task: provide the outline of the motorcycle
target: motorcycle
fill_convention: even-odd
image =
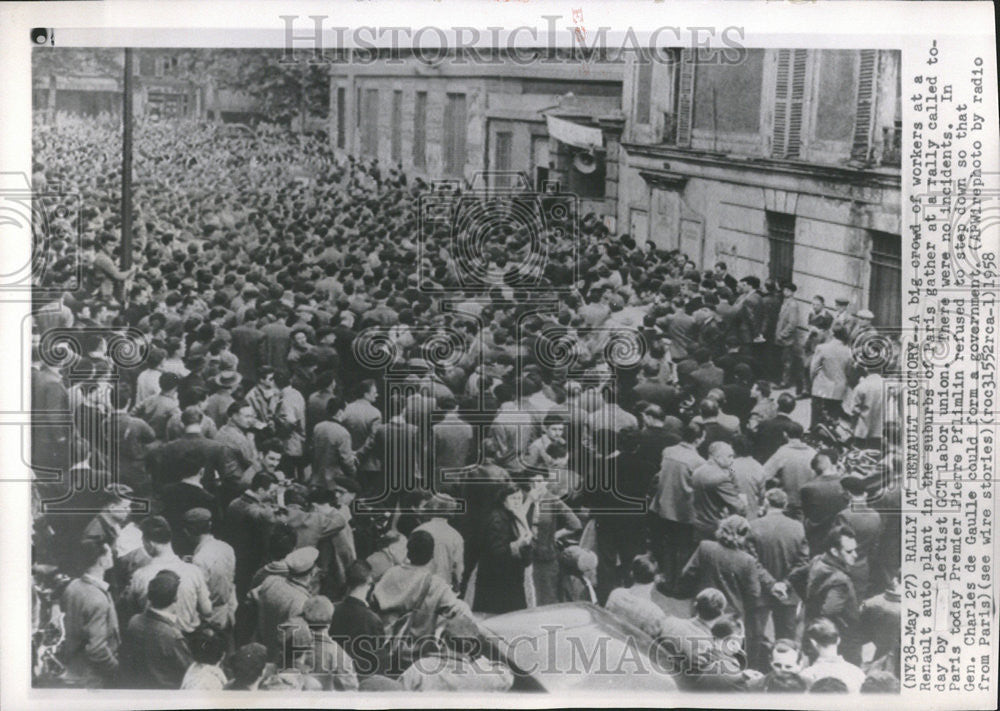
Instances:
[[[65,638],[64,613],[61,608],[60,597],[72,578],[60,572],[56,566],[46,565],[32,565],[32,669],[33,681],[36,686],[57,686],[61,676],[66,672],[65,667],[59,658],[59,650]]]

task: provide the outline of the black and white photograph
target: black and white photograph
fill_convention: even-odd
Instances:
[[[172,691],[178,707],[259,691],[287,703],[352,705],[425,706],[438,694],[503,694],[545,706],[588,693],[600,704],[625,704],[622,693],[649,694],[662,705],[815,705],[813,693],[860,694],[872,705],[898,704],[903,680],[922,671],[903,633],[952,630],[990,637],[995,603],[976,619],[957,610],[966,585],[907,543],[908,511],[954,503],[956,515],[925,536],[992,536],[965,504],[940,492],[921,504],[909,492],[934,452],[962,451],[965,434],[929,439],[919,464],[912,460],[914,375],[926,401],[946,398],[926,363],[965,328],[942,298],[936,323],[909,318],[911,249],[919,249],[904,172],[913,170],[903,111],[925,112],[912,125],[936,130],[937,104],[952,92],[932,85],[914,110],[901,50],[880,44],[756,44],[721,27],[711,43],[611,41],[580,8],[558,20],[575,31],[570,45],[382,46],[311,45],[314,17],[282,15],[283,47],[193,43],[61,42],[59,27],[30,31],[30,175],[5,176],[0,211],[31,223],[30,262],[22,282],[0,284],[1,295],[25,297],[22,402],[30,404],[18,443],[30,490],[29,608],[2,611],[30,619],[30,691],[55,700]],[[984,461],[966,447],[966,458],[941,454],[956,480],[984,482],[979,507],[991,504]],[[943,145],[941,163],[922,167],[931,191],[953,158]],[[972,574],[992,560],[956,554],[950,566]],[[928,288],[943,274],[912,263]],[[935,585],[905,574],[904,556]],[[948,225],[947,246],[973,228]],[[937,334],[913,347],[911,327]],[[917,625],[907,605],[934,609]]]

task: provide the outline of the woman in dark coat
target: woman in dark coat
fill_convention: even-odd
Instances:
[[[521,489],[511,484],[499,491],[494,505],[488,514],[483,533],[481,555],[476,576],[475,591],[473,606],[474,611],[498,614],[527,608],[524,579],[526,566],[531,562],[532,536],[527,528],[520,511],[523,506],[523,497]]]

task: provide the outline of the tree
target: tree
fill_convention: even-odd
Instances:
[[[297,117],[303,127],[305,117],[313,116],[323,118],[327,116],[329,100],[329,83],[328,64],[312,64],[304,60],[285,63],[281,62],[282,50],[260,49],[235,49],[231,50],[217,50],[209,70],[219,87],[243,91],[259,101],[268,117],[276,122],[290,123]]]

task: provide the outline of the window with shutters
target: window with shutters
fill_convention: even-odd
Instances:
[[[378,113],[379,89],[367,89],[364,94],[364,121],[362,127],[362,154],[369,156],[378,156]]]
[[[393,93],[391,130],[391,160],[397,165],[401,160],[401,148],[402,139],[401,135],[402,113],[402,104],[403,92],[396,89]]]
[[[870,231],[871,251],[869,293],[869,308],[875,316],[874,325],[878,327],[897,328],[901,326],[902,316],[901,287],[901,236],[877,231]]]
[[[675,144],[679,146],[690,146],[693,114],[696,63],[693,50],[685,49],[680,52],[679,63],[677,70],[677,88]]]
[[[897,90],[894,102],[894,117],[892,127],[883,127],[882,158],[882,166],[900,167],[901,163],[901,139],[902,129],[901,106],[901,98]]]
[[[774,110],[774,122],[772,135],[771,154],[773,158],[799,158],[801,150],[808,50],[802,49],[788,50],[778,50]]]
[[[769,243],[769,270],[770,278],[778,280],[792,280],[794,267],[795,221],[795,215],[767,211],[766,215]]]
[[[638,66],[635,93],[635,110],[636,122],[640,124],[649,124],[651,120],[651,101],[652,83],[653,63],[650,57],[646,56],[644,52],[639,52],[636,59]]]
[[[346,99],[346,89],[338,86],[336,95],[337,99],[336,115],[337,121],[337,134],[336,143],[337,147],[342,149],[345,147],[346,135],[346,128],[345,124],[346,116],[346,109],[345,105]]]
[[[668,101],[664,113],[664,123],[662,133],[663,142],[669,144],[676,144],[677,136],[677,115],[680,61],[681,48],[667,48],[662,51],[666,57],[662,71],[666,72],[668,79]]]
[[[463,176],[466,157],[467,118],[466,96],[464,93],[448,93],[445,108],[442,142],[444,149],[444,170],[447,175],[458,177]]]
[[[413,152],[413,163],[416,168],[424,168],[426,165],[426,127],[427,95],[427,91],[418,91],[415,96],[414,113]]]
[[[877,50],[862,50],[860,53],[855,117],[851,159],[858,162],[867,163],[871,160],[872,140],[872,130],[874,118],[877,64]]]

